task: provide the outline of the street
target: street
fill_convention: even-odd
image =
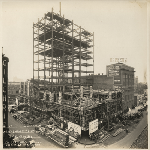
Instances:
[[[18,121],[13,118],[9,112],[8,115],[8,120],[9,130],[11,134],[12,135],[16,135],[18,138],[19,136],[20,142],[24,141],[24,138],[28,137],[32,137],[35,142],[35,147],[38,148],[61,148],[61,146],[60,146],[56,143],[50,139],[47,139],[46,137],[39,135],[38,134],[34,132],[34,126],[25,126]]]
[[[147,125],[148,124],[147,111],[143,112],[143,117],[142,119],[135,129],[124,138],[117,142],[108,146],[107,148],[122,148],[129,149],[132,144],[137,138],[141,133],[143,130]]]

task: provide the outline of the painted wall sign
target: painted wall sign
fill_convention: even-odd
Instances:
[[[127,58],[110,58],[110,62],[115,62],[126,63],[127,62]]]
[[[89,134],[90,134],[96,131],[97,129],[98,131],[98,119],[95,120],[90,122],[89,125]]]

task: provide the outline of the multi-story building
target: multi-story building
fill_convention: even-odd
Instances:
[[[114,87],[115,89],[119,89],[123,90],[123,110],[127,109],[128,108],[132,108],[133,105],[134,107],[134,72],[135,72],[133,67],[128,66],[122,63],[115,63],[117,64],[113,64],[106,66],[106,73],[108,77],[113,76],[114,78]]]
[[[19,94],[20,86],[20,82],[9,82],[8,85],[8,95],[11,96],[12,95],[17,96]]]
[[[9,82],[8,85],[8,95],[13,96],[11,95],[16,96],[19,94],[28,95],[29,87],[28,82]]]
[[[8,65],[9,59],[3,55],[2,56],[2,75],[3,89],[3,96],[2,94],[3,102],[3,131],[9,130],[8,129]]]

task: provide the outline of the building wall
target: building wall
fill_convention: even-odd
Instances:
[[[9,82],[8,85],[8,95],[18,95],[19,94],[20,86],[20,82]]]
[[[15,95],[22,94],[27,95],[28,94],[28,90],[29,86],[28,88],[28,82],[9,82],[8,85],[8,94],[11,95]]]
[[[94,75],[93,78],[94,82],[93,80],[93,89],[95,90],[99,90],[97,89],[102,90],[113,90],[114,89],[113,86],[114,82],[114,78],[112,77],[107,77],[107,75]]]
[[[113,87],[114,81],[114,77],[107,77],[107,75],[103,75],[97,74],[99,75],[95,75],[83,76],[81,78],[81,85],[93,86],[91,87],[95,90],[99,90],[97,89],[102,90],[111,90],[115,89]],[[79,80],[78,78],[77,80]],[[76,81],[75,83],[77,83]]]
[[[138,93],[138,77],[135,77],[134,80],[134,92],[137,93]]]
[[[134,104],[134,68],[126,65],[122,63],[118,63],[114,64],[106,66],[106,73],[108,77],[110,76],[114,76],[114,86],[117,88],[119,88],[123,90],[124,91],[123,94],[123,110],[125,110],[127,108],[132,108],[132,107]]]
[[[134,94],[134,106],[139,106],[137,105],[138,103],[137,95],[135,96]]]
[[[143,89],[144,91],[144,95],[148,95],[148,89]]]
[[[3,109],[3,131],[9,130],[8,129],[8,65],[9,59],[2,54],[2,86],[3,90],[1,91],[4,93],[2,93]]]

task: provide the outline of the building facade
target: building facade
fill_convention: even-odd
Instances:
[[[98,74],[99,75],[90,75],[85,77],[85,82],[83,82],[87,84],[85,85],[92,86],[93,90],[114,90],[114,85],[113,87],[114,83],[114,77],[107,77],[107,75],[103,75],[102,73],[102,75]]]
[[[117,89],[121,89],[123,92],[123,110],[130,108],[132,108],[134,105],[134,72],[135,72],[133,67],[128,66],[122,63],[115,63],[117,64],[113,64],[106,66],[106,73],[108,77],[113,76],[114,78],[114,88]]]
[[[2,97],[3,99],[3,131],[9,130],[8,129],[8,65],[9,59],[3,55],[2,56],[2,79],[3,85],[2,83],[3,93]]]
[[[11,96],[9,95],[13,95],[17,96],[19,94],[20,86],[21,83],[19,82],[9,82],[8,85],[8,95]]]
[[[138,79],[137,75],[134,79],[134,92],[137,93],[138,93]]]
[[[28,92],[29,94],[29,87],[28,83],[29,85],[28,81],[26,82],[9,82],[8,85],[8,95],[10,96],[14,95],[12,96],[17,96],[18,94],[29,95]]]
[[[114,77],[107,77],[107,75],[103,75],[97,74],[99,75],[94,75],[93,84],[93,89],[96,90],[114,90],[114,85],[113,87],[114,81]]]

